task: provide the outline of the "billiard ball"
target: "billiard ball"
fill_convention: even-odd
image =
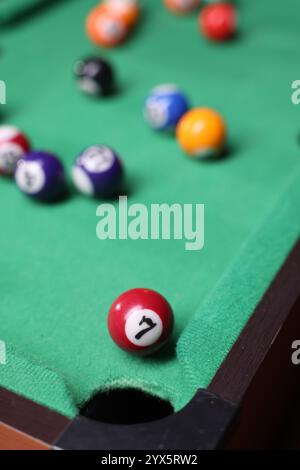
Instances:
[[[121,43],[126,38],[128,31],[128,27],[124,21],[118,16],[110,12],[104,4],[99,5],[91,11],[87,18],[86,25],[86,29],[87,35],[91,41],[100,46],[107,47],[113,47]]]
[[[184,94],[175,85],[171,85],[161,85],[154,88],[146,100],[144,108],[144,115],[145,119],[150,126],[151,127],[156,130],[165,130],[169,131],[174,129],[180,119],[187,111],[189,107],[188,101]]]
[[[226,127],[223,118],[214,110],[207,108],[194,108],[186,113],[179,122],[176,130],[177,140],[182,149],[189,155],[193,157],[200,158],[213,157],[219,155],[224,148],[226,139]]]
[[[127,26],[130,29],[135,26],[138,20],[140,15],[140,11],[139,4],[137,0],[105,0],[103,4],[108,9],[106,10],[122,20]]]
[[[120,188],[123,175],[123,167],[119,156],[109,147],[102,145],[95,145],[89,147],[82,152],[76,160],[72,172],[73,182],[79,191],[88,196],[103,197],[103,198],[115,195]]]
[[[227,40],[233,37],[236,32],[237,26],[237,18],[235,6],[230,3],[226,2],[219,2],[206,6],[201,12],[199,18],[199,26],[204,36],[209,39],[216,41],[222,41]]]
[[[167,8],[172,12],[176,14],[183,14],[188,13],[192,11],[197,8],[200,4],[200,0],[164,0],[164,2]]]
[[[113,69],[109,62],[99,57],[90,57],[78,62],[75,66],[75,75],[80,89],[89,95],[98,96],[106,96],[111,94],[115,89],[115,81]]]
[[[152,353],[162,347],[171,335],[173,329],[174,319],[172,309],[166,299],[161,295],[153,290],[142,288],[137,288],[125,292],[116,299],[110,308],[108,316],[108,329],[111,337],[120,348],[128,352],[143,355]]]
[[[17,161],[25,155],[29,151],[30,147],[29,141],[26,137],[20,130],[13,126],[8,125],[0,126],[0,174],[12,176],[13,175],[16,167]]]
[[[18,161],[15,173],[15,180],[18,187],[23,193],[37,200],[48,202],[51,202],[56,200],[66,193],[66,185],[64,167],[58,158],[52,154],[40,151],[31,151]]]

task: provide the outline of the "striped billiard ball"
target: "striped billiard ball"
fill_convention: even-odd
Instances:
[[[119,296],[114,302],[110,308],[108,316],[108,329],[111,337],[116,344],[122,349],[128,352],[140,355],[144,355],[153,353],[162,347],[170,337],[172,333],[174,321],[173,311],[169,303],[162,295],[155,291],[144,288],[136,288],[127,291]]]
[[[29,142],[27,138],[20,130],[13,126],[7,125],[2,125],[0,128],[0,174],[11,176],[14,174],[18,160],[19,160],[29,151],[30,147]]]

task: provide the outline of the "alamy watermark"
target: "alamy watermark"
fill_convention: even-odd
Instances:
[[[125,240],[129,239],[134,240],[182,240],[185,242],[184,246],[187,251],[201,250],[204,246],[204,204],[183,204],[175,203],[170,205],[165,203],[159,204],[151,204],[148,206],[138,203],[128,204],[127,196],[120,196],[117,207],[109,203],[102,204],[97,207],[96,214],[100,219],[96,228],[96,234],[99,240]]]
[[[294,80],[292,83],[291,87],[293,91],[292,92],[291,96],[291,100],[294,105],[299,105],[300,103],[300,80]]]
[[[0,80],[0,105],[5,105],[6,103],[6,83],[2,80]]]
[[[6,358],[7,360],[6,353],[6,345],[4,341],[0,340],[0,366],[6,364]]]
[[[291,358],[293,364],[295,365],[299,365],[300,363],[300,340],[296,340],[292,343],[291,347],[293,350],[293,352]]]

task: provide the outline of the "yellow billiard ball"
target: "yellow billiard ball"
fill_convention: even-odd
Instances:
[[[177,140],[182,149],[190,156],[196,158],[214,157],[220,154],[224,148],[226,140],[226,126],[224,120],[220,114],[213,110],[208,108],[194,108],[186,113],[179,122],[176,129]]]

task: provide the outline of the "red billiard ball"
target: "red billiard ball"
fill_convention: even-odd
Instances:
[[[128,352],[143,355],[152,353],[162,347],[172,333],[174,321],[172,309],[166,299],[158,293],[152,290],[144,288],[137,288],[125,292],[116,299],[109,310],[108,319],[108,327],[110,335],[116,344],[122,349]]]
[[[16,168],[17,162],[29,151],[30,147],[29,142],[27,138],[20,130],[13,126],[9,125],[2,125],[0,128],[0,174],[12,176]]]
[[[237,26],[237,16],[235,7],[231,3],[225,2],[217,2],[219,3],[212,4],[205,7],[200,14],[199,19],[199,25],[202,32],[205,37],[212,40],[217,41],[223,41],[231,38],[235,34]]]

